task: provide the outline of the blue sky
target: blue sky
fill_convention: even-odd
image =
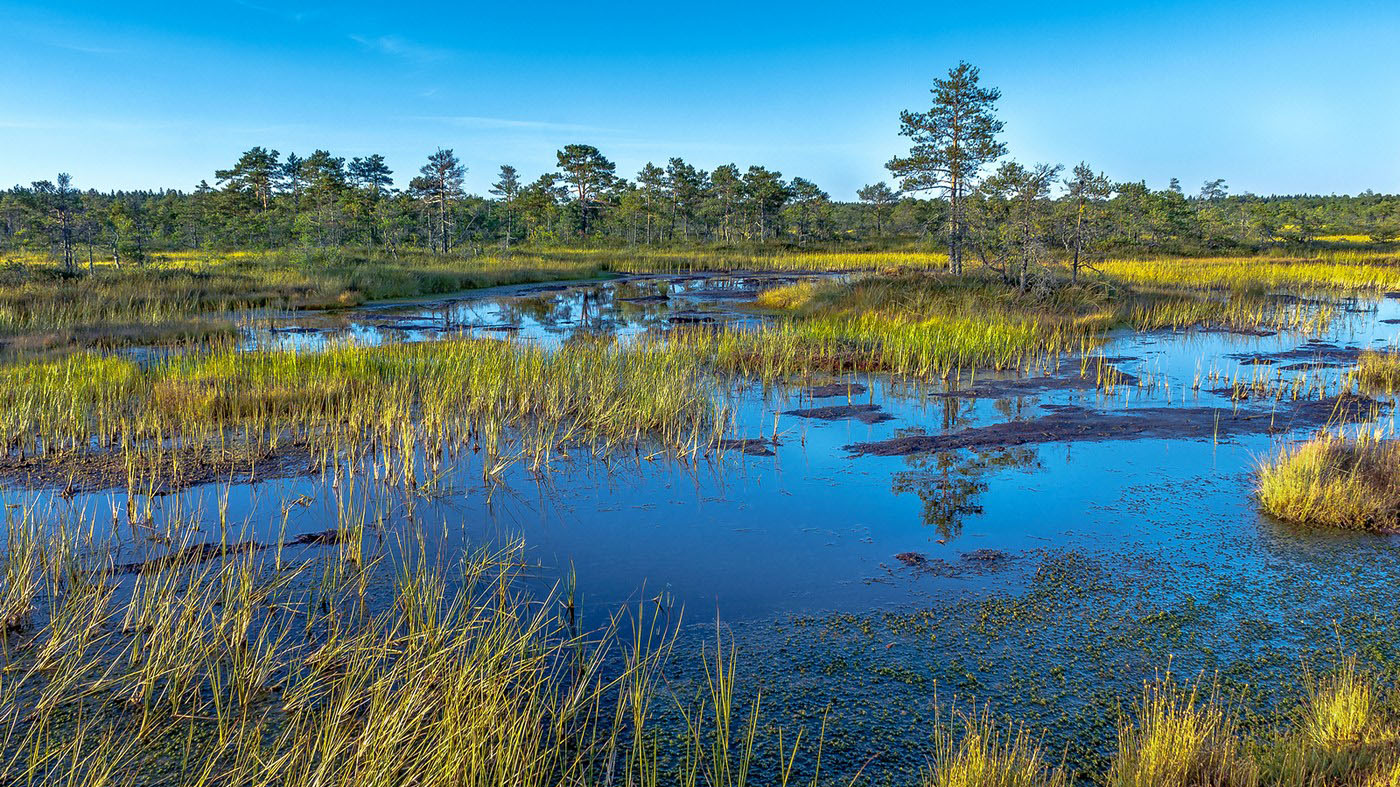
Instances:
[[[305,154],[319,147],[344,156],[384,153],[401,184],[437,146],[453,148],[469,167],[468,188],[483,193],[501,163],[513,163],[529,178],[553,166],[553,151],[569,141],[596,144],[629,177],[644,163],[678,155],[707,170],[720,163],[759,163],[814,180],[838,198],[851,198],[859,185],[888,177],[881,165],[901,149],[897,111],[927,105],[929,80],[962,58],[981,66],[984,82],[1000,87],[1010,156],[1027,163],[1087,161],[1116,179],[1144,179],[1158,188],[1174,175],[1193,191],[1205,178],[1224,177],[1236,193],[1400,191],[1400,2],[1192,2],[976,3],[568,3],[514,2],[281,4],[270,0],[9,3],[0,0],[0,184],[26,183],[68,170],[81,188],[191,187],[255,144]]]

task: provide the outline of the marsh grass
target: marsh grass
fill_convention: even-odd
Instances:
[[[1203,688],[1200,679],[1187,686],[1179,684],[1168,670],[1159,680],[1147,683],[1134,714],[1120,723],[1117,752],[1110,765],[1106,783],[1112,787],[1191,787],[1195,785],[1212,785],[1216,787],[1257,785],[1257,771],[1254,762],[1247,756],[1234,714],[1225,708],[1214,688]]]
[[[558,261],[592,262],[618,273],[683,273],[725,271],[768,272],[860,272],[908,269],[942,270],[947,268],[946,252],[915,248],[889,251],[871,250],[718,249],[701,247],[692,249],[656,249],[635,247],[623,249],[541,249],[537,253],[547,259]]]
[[[845,271],[905,267],[940,268],[946,256],[927,252],[803,253],[627,250],[568,248],[461,256],[442,256],[407,250],[393,256],[345,249],[312,251],[172,252],[155,255],[149,263],[119,267],[103,262],[90,272],[66,273],[54,262],[40,257],[10,258],[0,269],[0,345],[18,352],[73,346],[122,346],[214,341],[233,332],[231,315],[247,310],[338,309],[375,301],[429,296],[485,287],[598,277],[616,273],[675,273],[739,269],[755,271]]]
[[[1273,458],[1261,463],[1256,493],[1262,510],[1281,520],[1303,524],[1366,530],[1391,531],[1400,525],[1400,443],[1364,431],[1353,439],[1328,434],[1300,444],[1281,447]]]
[[[999,370],[1053,367],[1065,354],[1091,355],[1113,329],[1157,330],[1201,326],[1250,331],[1264,328],[1312,333],[1326,327],[1333,315],[1329,305],[1278,301],[1267,298],[1223,298],[1191,292],[1134,291],[1097,285],[1057,282],[1023,292],[991,276],[954,277],[911,270],[840,281],[804,282],[768,290],[758,296],[756,305],[780,316],[776,325],[752,333],[748,355],[778,366],[795,367],[803,355],[822,370],[862,369],[925,377],[943,377],[979,368]],[[729,353],[730,365],[747,370],[741,353]]]
[[[1276,257],[1254,256],[1200,258],[1158,258],[1109,260],[1095,265],[1109,279],[1140,285],[1168,285],[1181,288],[1261,293],[1278,292],[1352,292],[1375,293],[1400,288],[1400,259],[1394,252],[1332,251],[1309,257]]]
[[[1093,286],[1061,286],[1023,293],[997,280],[906,271],[841,281],[795,284],[760,295],[758,306],[778,315],[759,327],[677,329],[624,342],[606,338],[576,338],[551,351],[534,344],[464,338],[375,347],[335,344],[323,351],[202,349],[142,363],[98,354],[77,354],[0,366],[0,443],[8,450],[0,468],[8,478],[75,491],[123,486],[161,491],[197,483],[313,472],[342,459],[373,456],[376,476],[414,485],[466,453],[479,454],[483,478],[490,480],[517,462],[537,472],[574,449],[601,455],[623,451],[694,458],[720,446],[729,415],[721,392],[732,381],[777,386],[824,374],[883,373],[925,380],[956,379],[979,370],[1045,372],[1078,355],[1081,374],[1112,328],[1211,324],[1311,329],[1326,322],[1328,313],[1237,299],[1116,292]],[[1114,384],[1097,368],[1097,383]]]
[[[717,633],[716,650],[704,654],[704,686],[689,704],[663,687],[675,627],[651,601],[594,629],[582,629],[553,592],[538,597],[522,589],[520,547],[470,552],[459,565],[438,565],[412,539],[344,571],[334,553],[273,561],[267,552],[223,550],[224,558],[195,564],[166,560],[129,580],[113,573],[94,522],[76,522],[66,530],[28,510],[10,520],[10,527],[49,533],[39,548],[47,610],[33,630],[7,633],[0,678],[0,781],[6,784],[337,785],[501,785],[614,784],[734,787],[748,783],[790,784],[796,762],[820,757],[820,745],[757,727],[758,699],[749,704],[735,668],[735,650]],[[677,701],[686,723],[681,737],[653,727],[657,703]],[[387,605],[367,606],[362,575],[368,571],[392,586]],[[32,565],[27,553],[11,553],[2,559]]]
[[[408,250],[392,256],[346,249],[309,251],[174,252],[155,255],[149,263],[118,268],[105,263],[78,274],[64,272],[52,261],[37,257],[10,258],[0,270],[0,344],[21,353],[72,346],[122,346],[216,341],[232,332],[232,316],[249,309],[336,309],[378,300],[429,296],[488,286],[596,277],[616,273],[685,273],[711,271],[936,272],[946,270],[946,254],[918,249],[895,251],[543,248],[468,256],[439,256]],[[1085,282],[1076,298],[1093,301],[1092,289],[1111,290],[1127,285],[1176,291],[1175,304],[1157,303],[1132,316],[1135,328],[1176,327],[1211,320],[1232,324],[1248,321],[1261,306],[1229,307],[1179,297],[1182,290],[1211,290],[1259,294],[1283,290],[1376,291],[1400,287],[1400,269],[1392,255],[1336,251],[1318,259],[1240,258],[1119,260],[1102,263],[1102,275]],[[1059,278],[1059,267],[1052,266],[1050,279]],[[974,272],[973,280],[990,278]]]
[[[280,457],[304,472],[347,457],[377,456],[376,476],[416,485],[426,472],[459,455],[478,455],[487,478],[520,461],[537,470],[572,449],[607,453],[626,447],[694,456],[708,448],[727,423],[710,381],[690,353],[650,344],[624,346],[608,341],[570,343],[556,350],[489,340],[464,339],[380,347],[342,346],[320,352],[220,350],[185,354],[146,364],[88,353],[0,368],[0,438],[9,450],[10,476],[29,474],[50,484],[74,472],[74,488],[207,482],[229,474],[256,476],[256,462],[272,470]],[[142,473],[151,467],[166,473],[156,484]],[[114,478],[114,463],[129,470],[130,478]]]
[[[1295,714],[1292,725],[1265,748],[1259,759],[1268,784],[1283,785],[1344,784],[1381,785],[1393,780],[1400,765],[1400,721],[1396,717],[1393,697],[1389,697],[1373,671],[1361,669],[1355,657],[1347,657],[1332,673],[1319,675],[1306,671],[1303,677],[1307,693]]]
[[[341,250],[320,252],[280,252],[172,253],[157,255],[150,263],[120,267],[97,265],[91,273],[65,274],[54,263],[35,260],[13,260],[0,269],[0,341],[13,349],[42,349],[65,345],[106,346],[212,340],[232,332],[228,318],[235,312],[251,309],[329,309],[355,306],[368,301],[434,295],[490,286],[595,277],[606,273],[602,263],[584,258],[564,259],[535,255],[460,257],[407,252],[393,257]]]
[[[1400,354],[1393,351],[1382,352],[1367,350],[1359,357],[1357,365],[1348,375],[1350,379],[1356,381],[1364,391],[1389,395],[1395,393],[1400,384]]]
[[[932,763],[923,775],[922,782],[925,787],[1067,787],[1069,780],[1065,768],[1051,764],[1040,744],[1025,727],[1001,724],[992,717],[988,707],[980,711],[960,712],[954,709],[955,725],[935,725]]]

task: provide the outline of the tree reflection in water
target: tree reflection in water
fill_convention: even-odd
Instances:
[[[987,488],[986,477],[1006,468],[1039,468],[1038,455],[1032,447],[1005,447],[963,451],[946,451],[907,457],[910,469],[897,472],[893,478],[892,489],[895,494],[914,493],[922,502],[921,520],[924,525],[935,527],[943,540],[950,540],[961,534],[963,517],[981,513],[983,509],[977,500]]]

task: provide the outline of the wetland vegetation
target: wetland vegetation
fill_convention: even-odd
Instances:
[[[465,194],[455,152],[439,149],[401,191],[382,156],[286,155],[258,146],[191,192],[77,192],[67,175],[0,193],[0,473],[7,539],[0,561],[0,781],[9,784],[447,785],[888,784],[991,786],[1395,785],[1400,777],[1400,625],[1395,621],[1400,452],[1392,436],[1400,298],[1400,197],[1233,197],[1215,180],[1197,194],[1005,160],[994,91],[963,63],[935,82],[932,107],[900,117],[911,148],[852,204],[763,166],[698,169],[676,157],[625,180],[597,147],[566,145],[554,171],[528,184],[504,165],[488,199]],[[948,138],[954,120],[981,139]]]

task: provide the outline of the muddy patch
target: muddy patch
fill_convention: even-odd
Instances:
[[[1209,325],[1201,326],[1198,330],[1204,333],[1211,333],[1258,338],[1265,338],[1277,335],[1277,331],[1259,328],[1228,326]]]
[[[303,534],[286,543],[294,545],[310,545],[325,546],[341,544],[346,538],[346,534],[342,530],[333,528],[325,530]]]
[[[859,383],[847,383],[837,382],[812,386],[802,392],[808,397],[814,399],[861,395],[868,392],[867,386]]]
[[[859,404],[857,405],[831,406],[798,409],[786,411],[782,414],[805,418],[829,421],[852,419],[868,424],[873,424],[891,420],[894,418],[884,411],[879,404]]]
[[[1134,385],[1139,381],[1136,376],[1122,372],[1112,367],[1106,367],[1102,374],[1092,377],[1076,375],[1068,376],[1046,376],[1015,379],[986,381],[962,388],[958,388],[929,394],[933,397],[950,398],[1010,398],[1032,394],[1061,391],[1095,390],[1106,382],[1115,385]]]
[[[114,567],[115,573],[122,574],[148,573],[179,566],[193,565],[228,556],[263,550],[266,546],[253,541],[245,541],[228,544],[214,543],[203,543],[179,548],[157,557],[146,560],[121,564]]]
[[[1051,413],[1039,418],[1004,422],[943,435],[913,434],[880,441],[856,443],[845,447],[855,455],[902,456],[938,451],[1051,443],[1144,439],[1228,439],[1236,435],[1277,433],[1303,428],[1319,427],[1334,421],[1354,421],[1372,418],[1384,405],[1368,397],[1347,394],[1316,400],[1284,403],[1273,409],[1239,409],[1208,407],[1143,407],[1118,415],[1074,405],[1046,407]]]
[[[772,446],[779,444],[774,441],[762,438],[723,438],[717,442],[716,449],[720,451],[736,451],[752,456],[761,456],[770,457],[775,455]]]
[[[191,447],[170,450],[160,455],[159,466],[145,465],[139,468],[134,480],[126,457],[114,452],[60,452],[36,455],[12,455],[0,457],[0,483],[31,489],[59,489],[66,496],[136,486],[148,493],[163,495],[210,483],[249,483],[277,478],[292,478],[318,472],[305,445],[287,444],[275,450],[222,451]]]
[[[709,314],[691,313],[678,313],[667,317],[667,322],[673,325],[714,325],[717,321],[715,316]]]
[[[1225,357],[1238,361],[1242,365],[1271,365],[1277,363],[1292,361],[1305,362],[1313,365],[1307,368],[1328,368],[1319,364],[1327,364],[1334,368],[1356,362],[1364,348],[1349,346],[1343,346],[1325,342],[1311,341],[1292,349],[1269,353],[1232,353]],[[1292,370],[1298,367],[1285,366],[1284,370]]]
[[[176,548],[157,556],[143,560],[119,564],[112,569],[118,574],[142,574],[155,572],[165,569],[198,564],[225,557],[272,549],[274,545],[248,540],[230,543],[207,542]],[[287,546],[332,546],[344,542],[348,535],[342,530],[333,528],[300,535],[283,543]]]
[[[742,289],[711,288],[705,289],[678,292],[677,296],[706,300],[740,300],[753,299],[758,292],[754,289]]]

